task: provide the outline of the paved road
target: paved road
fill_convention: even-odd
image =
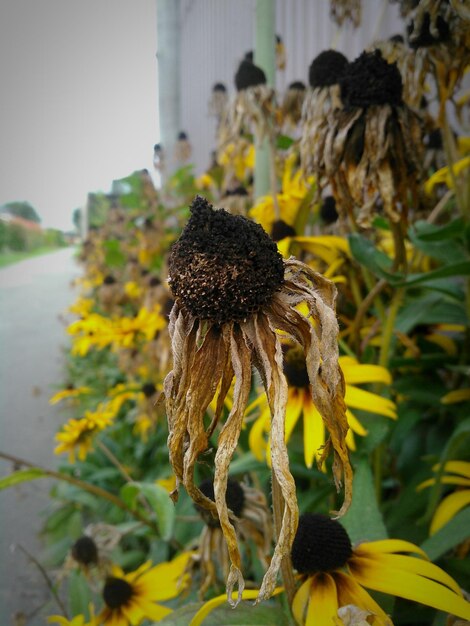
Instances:
[[[51,468],[58,462],[53,455],[53,435],[65,417],[54,407],[50,407],[48,400],[55,386],[63,380],[61,348],[66,342],[66,335],[60,316],[74,300],[75,295],[70,286],[72,279],[79,274],[79,268],[73,259],[74,250],[70,248],[25,261],[0,270],[0,450]],[[41,546],[37,536],[49,504],[48,494],[51,484],[48,480],[40,479],[31,483],[25,483],[0,493],[0,626],[39,626],[44,624],[44,612],[39,609],[50,597],[40,574],[16,546],[20,545],[36,557],[40,556]],[[10,464],[0,460],[0,475],[5,475],[12,469]],[[56,607],[49,603],[48,610],[56,613]]]

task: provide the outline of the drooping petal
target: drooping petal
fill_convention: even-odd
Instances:
[[[470,388],[465,388],[456,390],[450,392],[441,397],[441,403],[446,405],[453,404],[470,400]]]
[[[369,554],[384,553],[393,553],[402,552],[419,554],[426,559],[429,560],[427,554],[418,546],[408,541],[397,539],[384,539],[375,541],[361,543],[354,548],[354,553],[360,556],[368,556]]]
[[[355,433],[361,436],[367,436],[368,432],[351,411],[348,408],[346,411],[347,420],[351,430]]]
[[[454,460],[450,461],[447,461],[444,466],[444,471],[459,474],[466,477],[470,477],[470,462]],[[434,472],[438,470],[441,464],[436,464],[433,468]]]
[[[304,400],[305,394],[304,396],[303,390],[293,388],[289,388],[286,411],[285,426],[285,438],[286,444],[289,440],[292,432],[299,418],[303,408]]]
[[[315,575],[311,583],[310,596],[305,624],[305,626],[332,626],[337,615],[338,607],[338,601],[336,584],[334,578],[329,574],[321,573]]]
[[[454,517],[461,509],[470,504],[470,490],[461,490],[453,493],[447,496],[438,506],[433,517],[430,529],[430,535],[434,534]]]
[[[338,592],[338,600],[340,606],[352,604],[358,607],[369,611],[380,618],[385,626],[391,625],[391,621],[382,609],[366,590],[357,583],[351,575],[338,571],[334,575]]]
[[[439,481],[442,484],[449,484],[461,486],[466,486],[470,487],[470,478],[466,478],[459,476],[446,475],[448,476],[442,476]],[[431,478],[419,484],[416,488],[417,491],[420,491],[436,483],[436,478]]]
[[[304,443],[304,455],[306,466],[311,469],[315,456],[319,454],[322,447],[325,443],[325,429],[323,421],[320,414],[313,403],[309,395],[305,400],[304,404],[303,413]]]
[[[157,565],[147,572],[143,574],[137,583],[147,597],[152,600],[157,601],[167,600],[176,597],[184,587],[185,578],[184,573],[189,560],[193,553],[188,551],[182,553],[169,562],[165,562]]]
[[[344,374],[346,384],[376,383],[382,383],[390,385],[392,381],[391,375],[387,369],[381,366],[368,364],[360,364],[357,360],[352,357],[346,356],[340,356],[339,362]]]
[[[292,606],[292,612],[297,623],[301,626],[305,623],[304,622],[308,601],[309,602],[310,593],[310,589],[312,582],[312,580],[309,576],[302,584],[295,594]]]
[[[379,564],[370,559],[355,557],[349,561],[349,566],[354,577],[360,584],[374,590],[394,595],[432,607],[466,619],[470,619],[470,603],[450,589],[439,583],[419,575],[398,569],[384,568]]]
[[[360,409],[369,412],[380,414],[393,419],[397,419],[396,409],[395,405],[392,401],[377,394],[357,388],[351,385],[346,385],[345,400],[348,407]]]

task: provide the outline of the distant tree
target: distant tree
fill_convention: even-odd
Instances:
[[[77,208],[73,211],[72,220],[74,225],[78,233],[81,233],[82,227],[82,219],[83,217],[81,208]]]
[[[9,213],[18,217],[29,220],[36,223],[40,223],[41,219],[35,209],[27,202],[10,202],[2,206],[1,211],[5,213]]]

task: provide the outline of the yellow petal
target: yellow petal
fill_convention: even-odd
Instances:
[[[410,572],[388,568],[386,569],[369,559],[357,557],[350,560],[350,566],[353,576],[360,584],[377,591],[401,597],[410,600],[415,601],[466,619],[470,619],[470,604],[460,596],[441,584]]]
[[[286,408],[285,425],[285,440],[287,443],[300,416],[304,402],[304,399],[306,395],[302,389],[289,388],[288,395],[288,400]]]
[[[374,382],[383,383],[389,385],[392,383],[392,378],[388,370],[382,366],[358,363],[356,359],[348,356],[343,356],[339,358],[339,363],[344,374],[346,384],[376,383]]]
[[[306,612],[306,608],[309,600],[310,592],[310,588],[312,581],[309,576],[305,581],[300,587],[297,591],[294,598],[292,606],[292,612],[297,623],[301,626],[304,624],[304,619]]]
[[[328,574],[321,573],[314,576],[311,584],[310,599],[308,605],[305,626],[332,626],[337,615],[338,607],[338,602],[336,584],[332,576]]]
[[[444,395],[441,399],[441,403],[446,405],[453,404],[470,400],[470,388],[463,388],[465,389],[460,389],[452,391]]]
[[[418,546],[408,541],[397,539],[385,539],[369,542],[365,542],[355,547],[354,553],[363,556],[367,556],[368,554],[385,553],[392,553],[403,552],[419,554],[427,560],[429,559],[426,553]]]
[[[395,407],[395,404],[390,400],[373,393],[346,384],[345,401],[348,407],[360,409],[369,412],[380,414],[393,419],[397,418]]]
[[[323,420],[320,414],[313,403],[313,401],[309,396],[308,401],[304,402],[303,415],[304,441],[304,457],[306,465],[309,469],[312,467],[315,456],[325,443],[325,428]]]
[[[227,594],[218,596],[205,603],[192,619],[189,626],[199,626],[203,621],[213,610],[227,601]],[[259,590],[244,590],[242,593],[242,600],[251,600],[257,598]],[[284,590],[282,587],[278,587],[273,591],[273,596],[280,593]],[[232,592],[232,599],[236,601],[238,598],[238,592]]]
[[[461,509],[470,504],[470,490],[461,490],[463,491],[458,491],[449,495],[440,503],[435,512],[430,529],[430,534],[433,535],[453,518]]]
[[[251,451],[257,460],[261,462],[265,461],[267,444],[265,437],[265,435],[269,422],[266,425],[266,418],[262,413],[259,418],[254,422],[250,430],[249,437],[249,446]]]
[[[453,356],[457,355],[458,350],[455,341],[449,336],[438,333],[431,333],[425,336],[426,341],[437,345],[443,349],[448,355]]]
[[[454,460],[452,461],[447,461],[444,466],[444,471],[462,475],[470,478],[470,462]],[[440,466],[440,464],[436,464],[433,468],[435,472]]]
[[[462,486],[470,486],[470,479],[462,477],[449,475],[447,476],[442,476],[439,482],[442,484],[452,484]],[[416,488],[417,491],[421,491],[421,490],[430,486],[436,483],[436,478],[431,478],[419,484]]]
[[[349,428],[346,434],[345,440],[346,442],[347,447],[352,451],[356,451],[356,445],[355,441],[354,434],[351,428]]]
[[[359,421],[351,411],[348,408],[346,411],[347,420],[351,430],[355,433],[361,436],[367,436],[368,432]]]
[[[357,583],[352,576],[339,571],[334,574],[337,586],[339,606],[345,606],[351,604],[371,612],[382,619],[386,625],[391,623],[382,609],[369,594],[366,590]]]

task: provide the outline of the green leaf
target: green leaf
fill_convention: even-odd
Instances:
[[[463,233],[465,224],[463,218],[458,218],[443,226],[437,226],[422,220],[419,220],[414,224],[413,229],[419,238],[424,241],[439,241],[456,238]]]
[[[257,626],[289,626],[291,622],[279,606],[273,602],[267,602],[254,606],[252,601],[243,601],[233,610],[227,603],[214,609],[203,621],[203,626],[219,626],[222,624],[225,626]],[[158,622],[158,625],[169,626],[187,626],[191,620],[204,603],[190,603],[172,613],[162,620]]]
[[[70,575],[68,582],[68,588],[70,609],[71,615],[88,614],[88,606],[92,599],[92,596],[88,585],[82,573],[78,570],[74,570]]]
[[[395,280],[393,276],[391,282],[396,286],[408,286],[426,283],[436,279],[446,278],[458,276],[466,276],[470,275],[470,261],[460,261],[462,262],[452,263],[432,271],[420,274],[411,274],[404,280]]]
[[[16,485],[20,483],[29,481],[46,476],[47,475],[44,471],[39,468],[28,468],[30,469],[20,470],[9,475],[4,477],[0,478],[0,490],[8,488]]]
[[[290,148],[294,143],[294,139],[288,136],[284,135],[277,136],[276,147],[281,150],[286,150]]]
[[[367,239],[361,235],[354,233],[348,236],[351,253],[358,262],[376,275],[387,280],[393,280],[395,277],[388,271],[391,267],[392,261],[385,253],[379,250]]]
[[[172,537],[175,519],[175,508],[173,503],[170,498],[169,494],[164,488],[159,485],[154,483],[136,482],[125,484],[121,491],[121,496],[128,506],[134,509],[138,506],[138,496],[143,495],[155,513],[162,540],[168,540]]]
[[[369,541],[383,539],[388,537],[387,531],[380,511],[377,504],[375,492],[373,475],[367,458],[362,458],[355,468],[353,484],[353,498],[351,506],[347,513],[340,520],[342,524],[346,529],[353,544],[354,543],[365,540]]]
[[[435,534],[427,539],[421,544],[421,548],[427,553],[430,559],[434,561],[453,548],[468,539],[468,530],[470,527],[470,507],[461,511]]]
[[[119,268],[124,266],[126,262],[126,255],[122,252],[120,242],[117,240],[109,240],[103,242],[103,247],[105,251],[105,262],[108,267],[115,267]]]

